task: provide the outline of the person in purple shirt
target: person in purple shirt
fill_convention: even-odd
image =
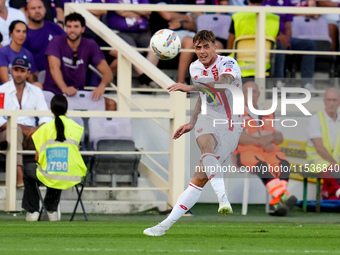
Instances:
[[[151,11],[108,11],[107,16],[107,25],[112,29],[118,31],[118,36],[119,36],[130,45],[133,47],[141,47],[148,48],[151,37],[151,35],[148,31],[148,21]],[[139,69],[134,66],[134,70],[136,71],[139,76],[140,85],[148,87],[157,87],[157,84],[153,81]],[[150,4],[149,0],[106,0],[106,3],[113,3],[136,4]],[[150,50],[145,57],[153,64],[157,66],[159,61]],[[117,59],[115,59],[110,65],[112,72],[116,74],[117,68]],[[113,55],[117,55],[116,51]]]
[[[280,27],[279,34],[276,39],[277,39],[277,50],[291,49],[292,50],[315,51],[316,47],[315,42],[311,40],[305,39],[292,38],[291,23],[293,19],[293,14],[278,14],[280,17]],[[301,76],[304,87],[309,90],[314,90],[313,79],[315,63],[315,55],[301,55]],[[285,58],[285,54],[276,54],[275,58],[274,77],[280,79],[284,78]],[[262,4],[265,6],[293,6],[289,0],[264,0]],[[277,88],[279,88],[285,85],[282,81],[277,83]]]
[[[44,20],[46,12],[46,8],[41,0],[31,0],[27,3],[26,10],[28,21],[28,25],[27,36],[25,42],[23,46],[30,51],[33,55],[36,66],[38,71],[44,71],[47,65],[47,61],[44,53],[49,43],[55,35],[65,35],[65,31],[56,24],[52,22]]]
[[[44,89],[52,92],[56,94],[61,94],[63,93],[69,96],[74,96],[78,90],[84,89],[86,77],[86,73],[89,63],[96,67],[102,76],[101,81],[97,87],[92,91],[92,98],[96,100],[100,99],[105,92],[105,88],[113,79],[112,73],[98,45],[94,40],[81,37],[85,29],[85,20],[83,16],[77,13],[72,13],[65,17],[66,35],[55,36],[49,44],[45,52],[48,62],[48,67],[46,70],[46,78],[44,84]],[[115,102],[113,100],[105,98],[107,110],[115,110],[116,106]]]
[[[10,44],[0,49],[0,84],[4,83],[10,80],[11,76],[9,71],[11,68],[11,64],[15,58],[19,57],[26,58],[31,64],[30,70],[30,74],[28,80],[29,82],[42,88],[41,84],[35,82],[36,68],[33,56],[27,49],[22,46],[26,38],[27,26],[23,21],[19,20],[14,20],[10,25],[9,29],[9,33],[12,39]]]

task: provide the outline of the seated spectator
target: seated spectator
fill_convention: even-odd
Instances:
[[[256,35],[256,21],[257,17],[256,13],[244,12],[239,12],[232,15],[232,22],[230,27],[227,48],[232,50],[234,41],[240,36],[247,35]],[[278,15],[267,13],[266,16],[266,36],[276,38],[279,32],[279,28],[280,18]],[[255,62],[243,61],[238,61],[239,67],[240,65],[242,77],[255,77]],[[249,0],[249,6],[262,6],[262,0]],[[266,63],[266,70],[270,69],[270,63]]]
[[[161,29],[168,28],[175,31],[179,38],[180,36],[182,49],[193,49],[193,38],[195,34],[196,28],[196,22],[195,18],[191,16],[191,13],[187,13],[172,12],[163,11],[159,12],[153,12],[150,16],[150,24],[151,32],[154,33]],[[178,70],[178,76],[177,81],[181,83],[186,83],[186,74],[194,56],[194,52],[181,52],[179,57]],[[150,3],[155,4],[187,4],[187,0],[150,0]]]
[[[63,8],[61,2],[61,0],[42,0],[46,10],[45,20],[52,22],[54,22],[54,21],[56,17],[57,23],[61,28],[63,28],[64,24],[64,13]],[[29,0],[10,0],[10,6],[21,10],[25,13],[25,9],[26,5],[31,1]]]
[[[74,96],[79,89],[84,89],[86,77],[86,73],[88,69],[88,65],[91,64],[97,68],[102,75],[100,84],[93,90],[92,95],[94,100],[100,99],[103,95],[105,91],[105,87],[109,85],[113,78],[112,73],[99,47],[94,40],[82,37],[82,34],[85,30],[85,19],[79,13],[72,13],[65,17],[66,35],[59,36],[55,36],[49,44],[45,52],[48,62],[48,67],[46,71],[46,78],[44,84],[44,89],[52,92],[56,94],[60,94],[64,93],[70,96]],[[111,99],[105,98],[107,110],[116,110],[116,103]]]
[[[288,187],[289,173],[290,165],[285,156],[278,146],[283,140],[282,134],[279,130],[279,126],[270,121],[266,121],[266,120],[275,118],[273,113],[268,116],[258,116],[249,111],[248,106],[248,88],[252,88],[252,101],[254,108],[259,110],[258,101],[260,93],[257,84],[250,81],[243,85],[243,92],[245,100],[245,110],[244,117],[245,125],[244,130],[241,134],[237,148],[234,153],[236,156],[238,165],[249,167],[254,170],[260,179],[261,179],[272,198],[270,202],[270,215],[275,216],[286,216],[290,208],[291,210],[297,201],[296,196],[289,196]],[[256,120],[261,120],[263,125],[260,127],[248,123]],[[269,167],[281,170],[269,170],[268,172]]]
[[[65,117],[68,105],[66,98],[62,95],[55,95],[51,101],[51,110],[55,117],[55,119],[43,125],[34,133],[32,137],[36,150],[36,156],[37,168],[31,169],[25,169],[24,176],[25,189],[22,201],[22,207],[27,210],[26,221],[37,221],[39,217],[39,196],[36,187],[36,182],[41,182],[48,187],[44,202],[47,210],[47,214],[50,221],[61,221],[58,217],[57,208],[60,200],[61,190],[69,188],[82,181],[86,174],[86,167],[82,158],[79,152],[79,145],[84,129],[72,120]],[[68,180],[60,180],[60,178],[55,178],[62,176],[66,177],[67,174]],[[57,170],[58,163],[62,166],[63,171]],[[56,157],[50,156],[49,154],[65,155]],[[48,154],[47,151],[51,152]]]
[[[291,38],[291,23],[293,19],[293,14],[278,14],[280,17],[280,31],[278,36],[276,37],[277,41],[277,50],[282,50],[289,49],[293,50],[314,51],[316,50],[316,46],[314,41],[306,39]],[[314,90],[313,80],[315,63],[315,55],[301,55],[301,75],[302,81],[304,88],[310,90]],[[275,58],[274,77],[278,79],[277,87],[279,88],[285,85],[281,80],[285,77],[284,73],[285,69],[285,54],[276,54]],[[292,6],[290,0],[264,0],[262,4],[266,6]]]
[[[324,100],[325,109],[318,112],[310,118],[307,130],[308,138],[308,142],[306,148],[307,158],[310,172],[319,173],[319,177],[324,179],[322,190],[322,199],[340,199],[340,189],[339,182],[340,184],[339,167],[340,161],[339,157],[340,153],[340,125],[339,127],[340,119],[337,111],[340,105],[340,93],[338,89],[334,88],[330,88],[325,91]],[[328,172],[324,171],[328,168]]]
[[[41,89],[26,81],[30,73],[28,60],[24,58],[15,58],[11,66],[12,80],[9,81],[0,86],[0,92],[5,93],[4,110],[48,110],[44,96]],[[20,116],[16,118],[18,123],[17,132],[17,150],[30,149],[34,149],[34,146],[31,137],[38,127],[36,125],[36,118],[33,116]],[[23,163],[23,158],[22,154],[17,154],[17,187],[20,188],[24,186],[22,169]],[[0,116],[0,141],[6,141],[7,117],[5,116]],[[46,122],[50,121],[51,117],[39,117],[39,125]]]
[[[148,21],[151,11],[109,11],[107,15],[107,25],[112,29],[118,31],[118,36],[119,36],[130,45],[133,47],[139,47],[148,48],[150,43],[151,35],[148,31]],[[144,87],[157,87],[157,84],[154,82],[138,68],[134,66],[134,70],[136,71],[139,76],[139,80],[140,84]],[[159,59],[149,50],[146,57],[153,65],[157,66]],[[113,73],[115,74],[117,70],[117,58],[111,63],[110,67]],[[107,0],[106,3],[131,3],[130,0],[126,1],[114,0]],[[149,4],[149,0],[138,0],[131,2],[134,4]],[[117,57],[117,53],[115,50],[115,54]]]
[[[111,47],[108,43],[99,36],[89,28],[86,25],[85,31],[82,36],[86,38],[90,38],[96,41],[99,46],[102,47]],[[93,71],[89,69],[87,72],[86,84],[84,85],[88,86],[92,86],[91,84],[101,83],[100,82],[100,77]],[[64,7],[65,2],[66,3],[102,3],[106,1],[98,0],[61,0]],[[108,64],[111,63],[116,56],[116,54],[114,54],[112,50],[102,50],[103,53]],[[103,15],[107,14],[107,10],[87,10],[90,12],[97,18],[101,20]]]
[[[326,19],[329,25],[329,33],[332,40],[332,50],[335,51],[338,49],[338,45],[339,43],[338,39],[339,31],[338,29],[339,25],[339,14],[322,14],[321,16]],[[317,6],[322,7],[333,7],[338,8],[340,3],[339,2],[338,0],[330,0],[332,1],[326,0],[319,1],[321,0],[317,1]]]
[[[45,72],[47,64],[46,58],[44,54],[46,50],[49,43],[55,35],[65,35],[65,31],[56,24],[52,22],[44,20],[46,12],[46,10],[41,0],[31,0],[27,3],[26,12],[28,19],[28,23],[27,36],[23,46],[31,52],[34,58],[34,62],[36,63],[36,67],[38,72]],[[43,80],[39,81],[39,82],[43,83]]]
[[[0,3],[0,33],[2,34],[3,38],[2,42],[1,43],[2,46],[6,46],[10,43],[9,28],[11,23],[15,20],[20,20],[26,23],[26,18],[24,14],[20,11],[14,8],[8,7],[6,7],[5,2],[6,1],[1,0]]]
[[[1,83],[5,83],[11,79],[9,70],[11,69],[10,66],[14,59],[18,57],[26,58],[31,64],[30,69],[30,73],[28,79],[29,82],[41,88],[42,88],[42,84],[35,82],[36,72],[36,68],[33,56],[27,49],[22,46],[26,38],[27,29],[27,25],[23,22],[18,20],[12,22],[9,28],[10,35],[12,39],[10,44],[0,49],[0,79]]]

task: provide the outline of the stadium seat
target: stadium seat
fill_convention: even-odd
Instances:
[[[74,96],[70,96],[64,95],[67,99],[68,103],[68,109],[71,110],[79,110],[84,111],[88,110],[95,111],[105,111],[105,100],[106,99],[102,98],[98,100],[93,100],[92,97],[92,91],[78,91]]]
[[[205,29],[213,31],[215,35],[217,38],[221,38],[225,40],[228,40],[229,34],[229,30],[231,23],[232,19],[231,16],[227,15],[217,14],[202,14],[197,17],[196,25],[197,27],[197,31],[203,30]]]
[[[93,144],[93,148],[98,151],[129,151],[133,152],[136,151],[134,141],[132,137],[132,133],[131,120],[126,118],[116,118],[112,119],[102,118],[92,118],[89,120],[90,140],[91,144]],[[115,187],[118,182],[130,183],[131,186],[137,186],[138,174],[138,167],[141,156],[134,154],[118,154],[110,155],[101,154],[97,155],[94,155],[92,167],[91,171],[94,177],[94,183],[101,182],[111,182],[111,186]]]
[[[256,46],[255,37],[254,35],[243,35],[235,39],[233,48],[236,49],[240,49],[255,50]],[[249,66],[249,69],[254,69],[256,61],[256,53],[254,52],[234,52],[234,57],[238,62],[242,61],[247,62],[254,62],[254,65]],[[274,69],[274,58],[273,60],[274,55],[269,53],[266,53],[266,64],[270,62],[270,72],[266,72],[266,76],[268,76],[273,77]],[[266,50],[270,50],[274,49],[275,45],[275,39],[270,37],[266,37]]]
[[[55,94],[52,92],[43,90],[42,92],[43,92],[45,99],[47,105],[50,110],[50,103]]]
[[[317,19],[307,19],[303,16],[294,16],[292,24],[292,38],[307,39],[315,41],[317,51],[331,51],[331,47],[332,41],[329,35],[329,26],[327,22],[322,16]],[[329,74],[329,78],[333,78],[335,75],[335,64],[336,56],[330,55],[316,55],[315,64],[315,72],[326,72]],[[295,69],[297,69],[295,57],[292,61],[295,63],[292,68],[293,68],[291,77],[295,77]]]

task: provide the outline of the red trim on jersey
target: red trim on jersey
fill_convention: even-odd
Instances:
[[[211,175],[209,179],[210,180],[215,177],[215,175]]]
[[[216,66],[216,64],[212,67],[211,71],[213,75],[215,81],[218,81],[219,77],[218,70]]]
[[[235,79],[235,76],[233,74],[225,72],[224,71],[221,75],[225,74],[230,75]]]
[[[229,126],[229,130],[233,132],[234,126],[231,125],[231,112],[230,108],[225,92],[221,92],[223,93],[220,93],[222,98],[222,100],[224,104],[223,104],[228,118]]]
[[[203,190],[194,185],[190,183],[189,186],[190,186],[200,191],[201,191]]]

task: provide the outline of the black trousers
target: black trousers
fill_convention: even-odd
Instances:
[[[35,164],[28,164],[24,169],[24,178],[23,176],[25,188],[22,203],[22,208],[26,209],[28,212],[32,213],[39,210],[39,197],[38,192],[36,188],[37,181],[40,185],[40,182],[36,174],[36,168]],[[44,201],[47,211],[52,211],[52,212],[56,211],[59,203],[61,194],[61,190],[47,187],[46,195]]]

